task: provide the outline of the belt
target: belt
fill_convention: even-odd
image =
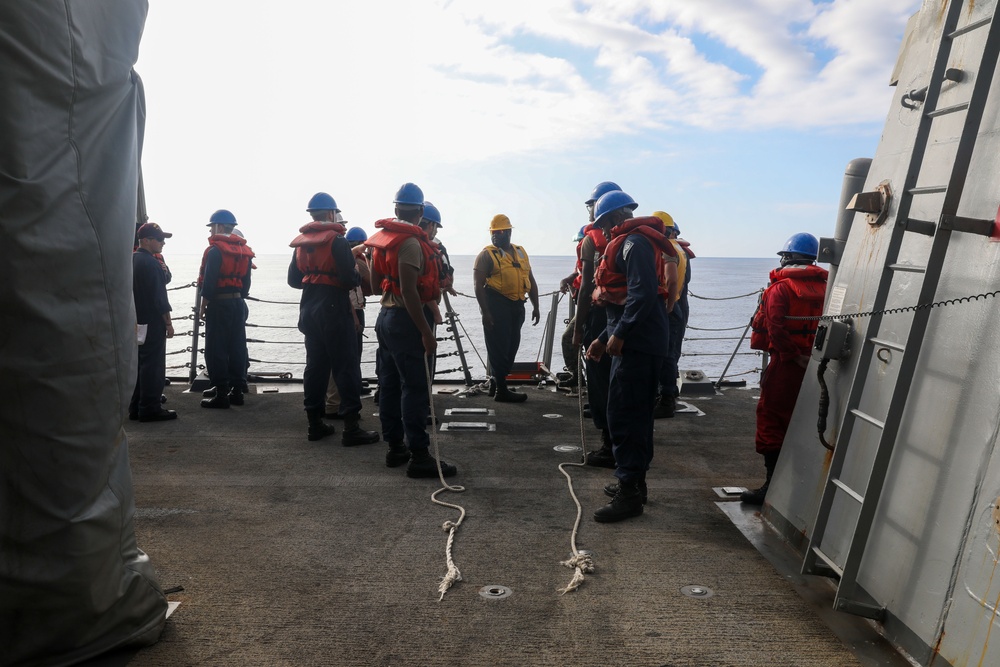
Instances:
[[[242,293],[223,293],[215,295],[211,300],[236,299],[242,299]]]

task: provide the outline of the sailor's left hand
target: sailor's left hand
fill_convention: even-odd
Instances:
[[[540,319],[540,314],[538,308],[534,307],[532,310],[531,319],[532,317],[532,325],[534,326],[538,324]]]
[[[616,357],[621,356],[624,343],[624,340],[614,335],[609,338],[607,345],[607,353],[611,356]]]

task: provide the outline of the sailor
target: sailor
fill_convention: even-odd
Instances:
[[[161,261],[155,258],[161,255],[165,240],[173,235],[163,231],[157,223],[147,222],[138,229],[139,246],[133,254],[133,292],[139,336],[137,379],[129,407],[129,419],[147,422],[177,419],[176,411],[162,409],[161,402],[165,373],[166,339],[174,336],[170,313],[171,309],[166,290],[166,278]]]
[[[654,216],[633,218],[636,202],[623,191],[611,191],[596,201],[595,225],[609,233],[611,239],[595,275],[594,300],[606,304],[608,326],[588,348],[588,358],[599,359],[606,354],[612,356],[608,403],[608,423],[612,438],[618,483],[607,486],[605,492],[612,496],[611,502],[594,513],[597,522],[614,522],[641,515],[646,497],[646,474],[653,456],[653,412],[665,350],[663,343],[670,336],[667,313],[672,306],[671,277],[676,280],[676,253],[665,236],[663,222]]]
[[[342,446],[371,444],[380,440],[377,432],[360,429],[361,385],[356,314],[350,299],[350,291],[361,283],[352,250],[344,236],[346,228],[335,220],[339,209],[333,197],[324,192],[318,192],[306,204],[313,221],[299,228],[299,234],[289,243],[294,250],[287,274],[288,286],[302,290],[298,327],[305,337],[306,365],[303,374],[304,407],[308,421],[307,440],[316,441],[335,433],[335,427],[322,422],[329,377],[334,376],[340,397],[338,413],[345,421]]]
[[[367,238],[367,233],[360,227],[355,226],[348,229],[345,234],[345,238],[351,248],[360,279],[360,284],[348,291],[355,318],[354,323],[357,334],[357,360],[360,373],[360,368],[363,350],[366,296],[372,295],[370,262],[365,252],[364,242]],[[343,418],[339,413],[340,398],[335,379],[332,372],[327,386],[326,401],[323,417],[327,419],[339,420]],[[341,213],[337,213],[334,221],[346,226],[346,222]],[[363,383],[361,394],[370,393],[364,387]]]
[[[212,214],[208,225],[210,229],[209,245],[203,256],[199,277],[201,289],[201,303],[200,314],[205,320],[205,359],[209,378],[215,390],[215,396],[201,400],[201,407],[227,409],[232,405],[244,405],[243,382],[246,372],[246,306],[244,300],[250,290],[253,252],[244,238],[233,234],[237,223],[234,213],[221,208]]]
[[[436,301],[441,291],[440,275],[441,266],[437,248],[419,225],[424,213],[424,193],[414,183],[405,183],[397,192],[394,200],[396,217],[379,220],[375,224],[378,231],[365,242],[372,250],[373,287],[381,293],[381,308],[375,326],[378,343],[377,362],[379,385],[379,410],[383,439],[389,444],[385,462],[388,467],[397,467],[409,462],[406,473],[410,478],[438,477],[438,462],[430,455],[426,421],[429,415],[429,363],[426,356],[436,354],[437,344],[432,329],[432,314],[425,305]],[[442,475],[449,477],[457,473],[457,467],[440,461]]]
[[[760,396],[756,410],[756,451],[763,455],[766,472],[765,482],[760,488],[742,493],[740,501],[755,505],[763,504],[779,455],[809,360],[819,319],[798,320],[787,317],[817,317],[822,315],[828,271],[815,264],[818,251],[818,239],[809,233],[798,233],[790,236],[779,253],[780,267],[771,271],[769,284],[761,296],[759,306],[752,320],[751,348],[768,352],[770,360],[761,377]]]
[[[437,207],[429,201],[425,201],[420,226],[424,231],[431,242],[437,246],[437,251],[440,258],[440,280],[442,292],[446,291],[454,295],[458,295],[453,286],[454,269],[451,264],[446,248],[437,237],[438,230],[443,227],[441,214]],[[439,302],[435,301],[426,305],[432,310],[432,329],[436,339],[437,331],[437,325],[443,322]],[[431,371],[431,376],[433,379],[436,369],[436,355],[430,359]],[[433,416],[428,421],[429,425],[433,424]]]
[[[689,259],[695,257],[688,242],[679,238],[679,228],[669,213],[657,211],[652,214],[664,222],[667,236],[674,248],[678,262],[678,279],[675,284],[674,295],[674,307],[668,314],[670,333],[663,369],[661,374],[659,396],[654,412],[654,418],[674,418],[678,396],[679,361],[681,356],[683,340],[689,315],[688,296],[688,288],[691,277],[691,266]]]
[[[481,311],[489,362],[493,376],[491,387],[495,392],[495,400],[499,402],[522,402],[528,399],[526,394],[514,392],[507,385],[507,377],[512,369],[520,341],[521,330],[525,317],[525,298],[530,298],[532,305],[532,324],[537,325],[539,321],[538,289],[530,265],[528,256],[523,247],[511,244],[512,224],[505,214],[497,214],[490,223],[491,245],[485,247],[475,260],[473,274],[475,293]]]
[[[615,182],[605,181],[596,185],[585,203],[588,213],[589,224],[584,228],[584,238],[580,245],[580,285],[577,298],[577,309],[573,345],[578,350],[582,344],[584,351],[607,327],[607,315],[604,305],[592,301],[595,269],[607,247],[609,239],[605,230],[594,224],[594,208],[597,200],[608,192],[621,190]],[[607,419],[607,399],[610,380],[611,358],[606,355],[598,360],[585,357],[585,369],[591,417],[596,428],[601,431],[601,446],[598,450],[587,453],[585,461],[587,465],[615,469],[612,441]]]
[[[575,389],[579,384],[580,373],[579,364],[579,355],[573,345],[573,337],[575,329],[576,317],[574,313],[574,317],[569,320],[561,338],[561,344],[565,366],[569,374],[568,378],[558,383],[559,388]],[[586,225],[583,225],[573,238],[576,250],[576,263],[573,272],[560,281],[560,291],[564,293],[569,292],[572,300],[577,302],[581,279],[581,262],[580,255],[581,247],[585,234]]]

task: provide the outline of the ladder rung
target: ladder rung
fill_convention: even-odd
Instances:
[[[906,219],[905,230],[928,236],[933,236],[936,232],[937,226],[934,222],[912,219]]]
[[[871,337],[868,339],[874,346],[885,347],[900,352],[904,352],[905,348],[902,344],[875,337]]]
[[[852,409],[850,412],[855,416],[860,419],[868,423],[881,429],[884,429],[885,423],[871,416],[856,409]]]
[[[950,33],[946,36],[949,40],[954,38],[970,32],[990,24],[992,21],[992,16],[990,16],[969,24]]]
[[[927,117],[934,118],[965,110],[969,108],[969,102],[958,104],[940,108],[926,113]]]
[[[916,273],[923,273],[927,270],[925,266],[908,264],[892,264],[887,267],[892,271]]]
[[[839,566],[830,558],[825,554],[822,551],[819,547],[813,547],[812,550],[815,555],[827,565],[830,569],[836,573],[838,577],[843,577],[843,569]]]
[[[937,186],[932,186],[916,187],[909,190],[909,194],[916,195],[942,193],[947,191],[947,185],[939,185]]]
[[[864,497],[848,486],[838,478],[833,478],[829,481],[842,490],[855,500],[860,504],[864,504]]]

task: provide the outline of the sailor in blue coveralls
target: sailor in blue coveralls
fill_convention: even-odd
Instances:
[[[663,222],[654,217],[633,219],[632,211],[638,206],[625,192],[612,191],[599,198],[595,207],[595,223],[603,229],[611,231],[611,241],[595,276],[595,300],[606,302],[607,327],[589,347],[588,357],[599,360],[606,352],[612,359],[607,411],[618,482],[605,489],[613,497],[611,502],[594,513],[597,522],[615,522],[642,514],[646,493],[645,475],[653,456],[653,410],[658,392],[659,371],[662,366],[669,330],[664,299],[665,272],[663,254],[675,255],[663,233]]]

